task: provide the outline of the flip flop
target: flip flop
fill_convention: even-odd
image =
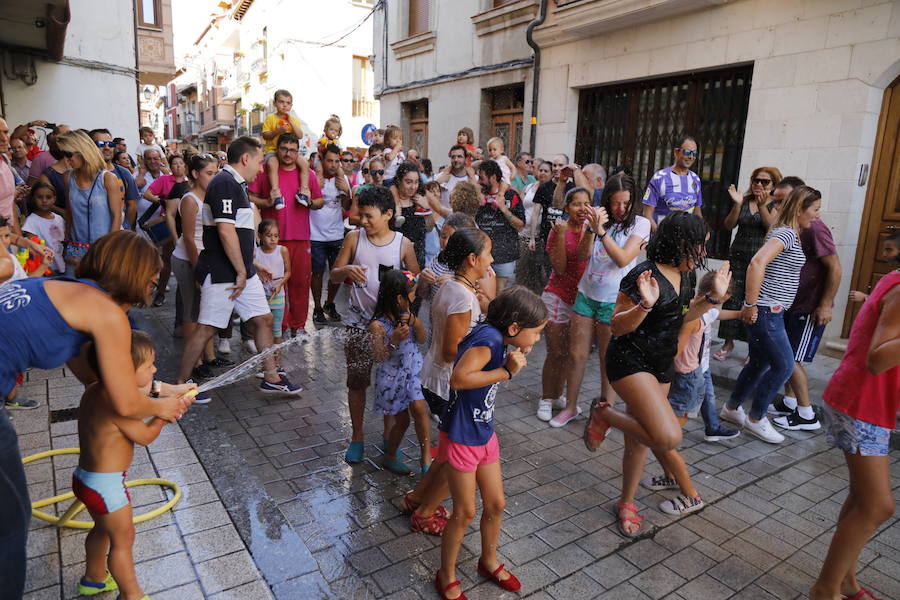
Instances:
[[[725,350],[724,348],[720,349],[713,354],[713,357],[715,360],[722,361],[726,360],[731,354],[733,351],[733,349],[729,350]]]

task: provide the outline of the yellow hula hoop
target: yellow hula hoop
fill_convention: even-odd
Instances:
[[[93,521],[85,521],[73,519],[86,507],[80,501],[75,500],[60,518],[37,509],[74,498],[74,493],[70,492],[32,502],[32,513],[34,517],[57,526],[78,529],[91,529],[94,525]],[[173,490],[175,496],[162,506],[151,511],[134,517],[132,523],[137,524],[156,517],[172,509],[180,500],[182,495],[180,487],[173,481],[161,478],[146,478],[127,481],[124,485],[128,488],[143,485],[159,485]],[[69,454],[80,454],[80,448],[63,448],[41,452],[26,457],[21,461],[26,465],[35,461],[54,456]]]

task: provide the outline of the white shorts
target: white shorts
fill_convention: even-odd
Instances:
[[[233,311],[245,322],[255,317],[271,313],[261,280],[255,275],[247,280],[245,288],[235,300],[230,299],[232,283],[212,283],[208,274],[201,287],[201,293],[198,323],[218,328],[227,327]]]
[[[558,324],[565,324],[571,322],[572,306],[563,301],[560,297],[553,293],[548,291],[544,291],[541,296],[548,312],[548,318],[551,323]]]

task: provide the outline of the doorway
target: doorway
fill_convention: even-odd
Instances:
[[[411,102],[404,102],[401,106],[403,118],[407,125],[407,129],[404,141],[404,146],[407,150],[414,149],[418,151],[421,157],[428,157],[428,99],[423,99]]]
[[[900,76],[886,88],[884,93],[871,169],[871,179],[868,187],[850,288],[870,293],[881,277],[897,266],[880,259],[881,248],[886,237],[900,231],[900,138],[895,134],[900,128]],[[853,321],[861,307],[861,303],[850,303],[845,315],[842,336],[848,337]]]
[[[521,149],[523,126],[524,94],[524,84],[486,90],[487,102],[490,109],[491,120],[490,124],[489,137],[497,137],[503,140],[505,151],[511,162]],[[487,138],[481,142],[486,153]]]

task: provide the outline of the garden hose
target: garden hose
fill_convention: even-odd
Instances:
[[[32,502],[32,515],[37,518],[60,527],[65,527],[77,529],[91,529],[95,524],[91,521],[85,521],[73,519],[86,507],[82,502],[75,500],[61,517],[57,517],[37,509],[74,498],[74,493],[70,492]],[[133,479],[124,483],[127,488],[143,485],[158,485],[169,488],[174,491],[174,497],[162,506],[133,518],[134,525],[156,517],[173,508],[181,499],[181,491],[179,486],[171,480],[160,478]],[[39,460],[57,455],[72,454],[80,454],[80,448],[63,448],[38,453],[27,457],[22,460],[24,465]]]

